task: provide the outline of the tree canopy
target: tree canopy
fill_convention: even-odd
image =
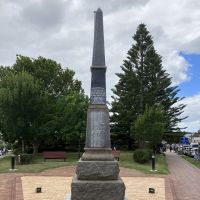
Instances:
[[[4,138],[11,142],[12,142],[18,138],[23,138],[24,141],[33,141],[39,137],[41,125],[45,108],[47,105],[47,97],[45,93],[42,89],[38,81],[32,76],[26,72],[21,72],[17,74],[11,73],[1,79],[0,86],[0,103],[2,115],[1,121],[2,127],[2,131]]]
[[[86,108],[88,103],[88,99],[81,86],[81,82],[74,78],[75,72],[68,68],[64,69],[55,61],[41,57],[35,59],[18,55],[15,64],[10,67],[0,67],[0,112],[1,116],[0,123],[0,132],[2,132],[4,140],[10,142],[17,140],[23,140],[25,143],[33,145],[36,154],[38,147],[42,142],[53,143],[57,140],[62,140],[65,144],[73,138],[78,141],[80,137],[76,138],[74,135],[82,134],[85,132]]]
[[[130,149],[134,138],[131,133],[131,126],[135,124],[136,120],[139,115],[144,113],[146,105],[147,106],[161,105],[163,109],[165,121],[165,128],[166,132],[175,132],[178,128],[178,123],[184,119],[179,116],[183,111],[185,105],[179,103],[182,98],[178,97],[177,94],[179,90],[177,86],[172,86],[171,76],[163,69],[161,56],[155,51],[152,38],[147,29],[145,24],[140,24],[137,29],[136,33],[133,37],[134,43],[128,52],[127,57],[124,61],[121,67],[121,72],[117,74],[119,81],[112,90],[114,95],[112,97],[112,106],[111,110],[112,114],[111,120],[112,124],[112,135],[114,135],[116,140],[123,138],[129,146]]]
[[[162,108],[158,106],[152,106],[150,107],[146,107],[146,108],[143,114],[139,115],[135,123],[131,128],[132,133],[134,133],[134,136],[136,140],[140,145],[140,147],[144,147],[146,141],[147,142],[150,144],[150,147],[155,148],[157,144],[161,143],[161,142],[165,129],[164,117]]]

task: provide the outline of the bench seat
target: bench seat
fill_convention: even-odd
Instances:
[[[65,162],[66,160],[66,152],[64,151],[44,151],[43,153],[43,157],[46,162],[46,159],[64,159]]]

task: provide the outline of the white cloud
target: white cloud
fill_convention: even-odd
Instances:
[[[185,81],[189,81],[191,77],[190,76],[188,73],[188,69],[191,65],[185,60],[183,56],[181,56],[177,50],[172,49],[170,52],[168,51],[163,52],[163,65],[166,66],[167,69],[170,74],[171,78],[172,76],[173,85],[177,85]]]
[[[181,122],[180,125],[182,127],[187,127],[187,129],[186,130],[194,132],[200,129],[200,111],[199,113],[200,107],[200,94],[199,94],[183,99],[181,103],[185,104],[186,106],[184,114],[184,116],[188,116],[188,118],[183,121],[185,122]]]
[[[132,1],[128,0],[109,0],[56,0],[0,0],[0,65],[12,65],[15,61],[15,55],[20,54],[33,57],[42,56],[51,58],[62,64],[63,67],[69,67],[76,71],[76,77],[83,82],[83,87],[88,95],[90,90],[90,68],[92,56],[93,30],[93,11],[101,7],[104,13],[104,22],[105,38],[107,73],[107,89],[108,99],[110,99],[111,89],[117,81],[115,73],[119,71],[127,52],[130,48],[133,42],[132,36],[135,32],[138,25],[142,22],[146,24],[154,40],[157,51],[163,58],[163,65],[173,78],[173,84],[179,84],[183,82],[188,81],[193,78],[188,71],[190,64],[185,59],[180,52],[200,54],[200,14],[199,9],[200,5],[200,1],[194,0],[170,0],[166,1],[154,0],[136,0]]]
[[[32,1],[21,9],[21,17],[23,22],[29,24],[35,28],[38,29],[48,31],[58,30],[55,28],[58,27],[64,22],[65,14],[66,14],[65,9],[67,2],[63,1],[45,0],[41,1]]]

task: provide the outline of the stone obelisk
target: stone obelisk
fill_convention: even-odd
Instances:
[[[105,59],[104,42],[103,19],[103,14],[101,9],[98,9],[95,13],[94,38],[93,55],[91,70],[92,77],[91,80],[91,88],[90,103],[87,114],[87,126],[86,139],[85,152],[79,161],[76,170],[76,174],[72,180],[71,189],[71,200],[124,200],[125,190],[125,186],[123,182],[119,176],[119,166],[117,161],[113,158],[111,149],[110,138],[109,116],[109,112],[106,103],[106,77],[105,79],[106,71]]]

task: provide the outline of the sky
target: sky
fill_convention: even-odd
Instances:
[[[162,55],[163,65],[172,78],[173,85],[177,85],[181,91],[177,95],[184,98],[181,103],[187,104],[182,117],[187,116],[189,117],[179,124],[180,127],[186,127],[186,131],[194,132],[200,129],[200,23],[200,0],[168,0],[166,1],[158,0],[56,0],[0,0],[0,65],[7,66],[13,65],[18,54],[35,58],[41,56],[55,60],[64,68],[68,67],[76,72],[76,78],[82,81],[82,85],[87,95],[90,93],[90,83],[91,79],[90,68],[92,60],[93,33],[94,27],[94,11],[100,7],[103,11],[104,15],[104,30],[105,48],[107,71],[107,99],[111,102],[111,90],[117,82],[119,80],[115,74],[121,71],[120,66],[122,65],[127,53],[134,41],[132,37],[136,31],[137,26],[141,23],[145,23],[153,38],[155,47],[158,54]]]

